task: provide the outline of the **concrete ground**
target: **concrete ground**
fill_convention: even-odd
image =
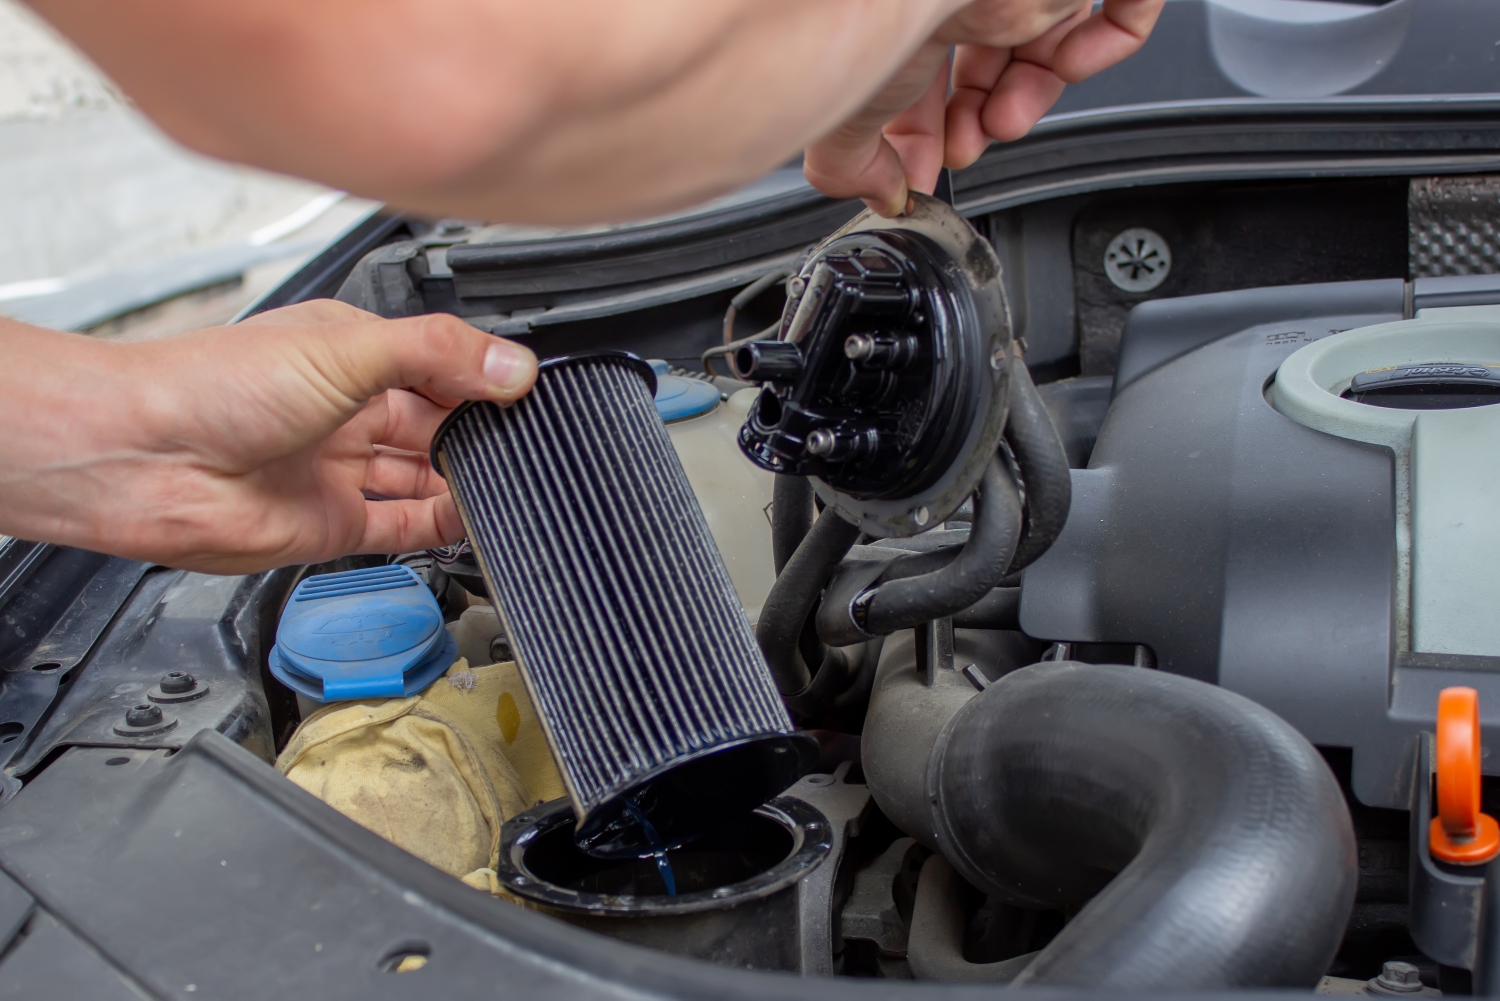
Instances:
[[[145,120],[97,69],[17,0],[0,0],[0,313],[58,326],[77,326],[65,317],[86,317],[83,327],[106,335],[153,336],[227,320],[301,262],[312,248],[326,242],[371,210],[371,203],[338,196],[308,182],[209,160],[175,145]],[[211,287],[144,308],[134,303],[127,316],[98,321],[98,306],[80,312],[72,301],[113,274],[171,273],[177,262],[190,263],[209,252],[232,262],[240,257],[233,248],[246,248],[244,275],[218,276]]]

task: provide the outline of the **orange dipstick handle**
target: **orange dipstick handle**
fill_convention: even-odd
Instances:
[[[1436,735],[1437,815],[1430,823],[1430,845],[1433,856],[1442,861],[1462,865],[1480,865],[1500,854],[1500,828],[1495,819],[1481,812],[1481,733],[1477,691],[1467,687],[1450,687],[1439,693]]]

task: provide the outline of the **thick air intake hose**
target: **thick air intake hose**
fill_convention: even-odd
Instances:
[[[1316,750],[1284,721],[1256,703],[1212,685],[1146,669],[1061,662],[1035,665],[1006,675],[958,709],[938,734],[920,789],[913,772],[879,764],[896,760],[879,732],[866,729],[866,772],[877,801],[915,836],[927,838],[973,886],[1022,907],[1080,910],[1015,982],[1150,990],[1315,985],[1337,949],[1352,907],[1358,869],[1351,823],[1338,785]],[[870,716],[895,713],[920,721],[925,691],[936,713],[951,712],[956,684],[927,687],[907,676],[915,668],[883,662]],[[920,731],[932,732],[937,719],[892,736],[907,742]]]

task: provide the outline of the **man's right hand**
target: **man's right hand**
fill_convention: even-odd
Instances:
[[[833,197],[859,197],[880,214],[894,216],[905,210],[910,190],[932,192],[942,166],[960,169],[976,161],[991,141],[1010,141],[1025,135],[1061,95],[1066,84],[1079,82],[1136,52],[1152,30],[1165,0],[1105,0],[1099,10],[1090,13],[1090,0],[974,0],[953,15],[863,109],[805,152],[804,170],[811,184]]]

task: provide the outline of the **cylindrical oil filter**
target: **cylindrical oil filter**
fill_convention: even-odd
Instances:
[[[453,413],[434,438],[434,462],[447,478],[577,813],[579,847],[600,857],[637,855],[682,844],[730,816],[747,813],[783,790],[803,772],[817,746],[808,734],[795,733],[653,401],[656,375],[646,363],[620,351],[545,360],[532,393],[506,409],[488,402],[466,404]]]

